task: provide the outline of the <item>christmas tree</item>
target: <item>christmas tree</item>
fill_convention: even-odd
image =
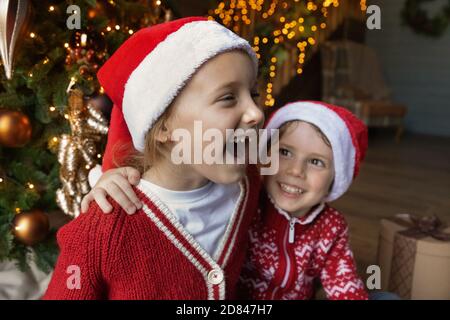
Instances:
[[[39,268],[47,272],[51,270],[58,254],[55,239],[55,230],[49,230],[48,214],[60,207],[68,214],[76,215],[82,195],[88,191],[86,175],[90,167],[100,161],[111,103],[104,94],[95,77],[99,67],[135,30],[170,19],[170,11],[165,9],[160,1],[81,0],[77,1],[2,0],[0,6],[0,47],[4,72],[0,72],[0,262],[7,259],[16,261],[23,271],[27,268],[31,255]]]

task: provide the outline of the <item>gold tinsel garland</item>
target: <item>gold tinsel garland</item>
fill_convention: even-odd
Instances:
[[[58,204],[65,214],[76,217],[80,214],[80,208],[83,195],[89,192],[88,174],[90,169],[97,163],[97,144],[108,131],[108,125],[107,121],[102,114],[89,105],[85,106],[82,91],[78,89],[70,90],[68,102],[68,118],[71,129],[71,134],[65,134],[61,136],[58,153],[58,160],[61,165],[60,174],[60,179],[63,187],[57,190],[56,195]]]

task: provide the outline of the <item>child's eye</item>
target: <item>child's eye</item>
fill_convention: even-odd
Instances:
[[[311,159],[310,162],[312,164],[319,167],[325,167],[325,165],[324,161],[323,161],[319,159]]]
[[[222,106],[228,107],[232,107],[237,103],[237,99],[236,99],[235,95],[230,93],[231,94],[227,94],[221,97],[217,100]]]
[[[279,151],[282,156],[288,157],[292,154],[291,153],[288,149],[284,148],[280,148]]]
[[[231,101],[235,100],[235,96],[232,94],[228,94],[226,95],[221,98],[220,97],[220,101]]]

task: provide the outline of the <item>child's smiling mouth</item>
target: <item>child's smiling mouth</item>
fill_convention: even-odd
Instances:
[[[283,195],[290,198],[297,198],[305,192],[306,191],[298,187],[288,184],[280,182],[277,182],[278,185],[281,190]]]

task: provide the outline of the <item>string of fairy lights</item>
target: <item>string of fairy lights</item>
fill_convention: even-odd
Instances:
[[[305,21],[305,17],[299,16],[294,19],[289,19],[286,17],[289,11],[296,5],[300,3],[300,0],[287,1],[275,0],[232,0],[220,2],[216,8],[210,11],[209,20],[218,19],[223,24],[239,34],[243,34],[246,28],[247,29],[257,22],[263,22],[275,17],[279,20],[272,23],[274,27],[270,35],[266,35],[262,36],[257,34],[253,35],[253,39],[249,39],[252,43],[258,59],[262,58],[261,53],[263,47],[272,46],[280,46],[287,42],[297,41],[295,45],[298,49],[297,58],[297,66],[296,71],[298,75],[302,75],[308,47],[316,45],[320,31],[327,28],[326,18],[328,17],[330,8],[338,8],[340,4],[339,0],[302,1],[306,6],[306,10],[311,13],[320,13],[322,22],[309,26],[312,36],[304,36],[307,26],[304,25]],[[265,87],[265,106],[269,107],[274,106],[275,102],[273,95],[274,83],[277,73],[277,68],[280,61],[274,54],[267,59],[269,64],[268,68],[269,72]],[[360,0],[360,6],[362,11],[367,10],[366,0]]]

